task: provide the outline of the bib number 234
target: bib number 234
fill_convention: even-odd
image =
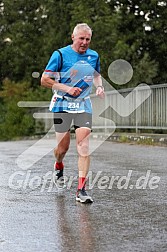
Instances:
[[[68,109],[72,109],[70,110],[77,109],[75,110],[79,109],[80,105],[80,103],[78,102],[68,102]]]

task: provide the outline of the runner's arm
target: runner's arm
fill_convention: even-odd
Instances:
[[[102,79],[100,74],[98,73],[97,72],[94,76],[94,81],[93,81],[96,88],[96,95],[100,96],[100,98],[104,98],[104,88],[102,84]]]
[[[44,73],[41,78],[41,85],[45,87],[50,88],[53,90],[58,90],[63,92],[68,93],[71,95],[76,96],[78,96],[82,90],[81,88],[75,87],[70,87],[67,85],[63,83],[60,83],[56,81],[51,78],[50,77],[50,76]]]

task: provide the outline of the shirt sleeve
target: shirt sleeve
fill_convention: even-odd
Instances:
[[[54,51],[50,58],[46,67],[44,71],[44,74],[46,74],[50,76],[51,78],[55,78],[56,76],[61,63],[61,60],[60,55],[58,51]]]

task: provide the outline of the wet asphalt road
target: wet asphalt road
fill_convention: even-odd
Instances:
[[[75,197],[77,182],[69,179],[77,176],[77,155],[73,140],[69,151],[65,160],[65,174],[67,177],[67,189],[63,192],[58,193],[51,180],[54,159],[52,151],[27,170],[24,170],[17,166],[15,162],[18,155],[36,142],[28,140],[29,141],[4,142],[0,142],[0,214],[1,218],[0,233],[0,251],[7,252],[25,252],[82,251],[86,252],[89,251],[102,252],[100,251],[128,252],[135,251],[162,252],[167,252],[167,218],[166,209],[167,199],[166,195],[167,167],[167,148],[106,142],[92,154],[91,163],[92,174],[90,173],[88,186],[89,192],[94,199],[94,203],[90,205],[84,205],[75,202]]]

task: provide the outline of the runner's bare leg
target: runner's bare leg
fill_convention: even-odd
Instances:
[[[63,159],[65,155],[69,148],[70,142],[70,132],[60,133],[56,132],[56,139],[58,144],[56,148],[54,149],[54,153],[58,163],[62,162]]]
[[[89,137],[91,132],[92,131],[88,128],[81,127],[76,129],[76,140],[78,155],[79,153],[78,163],[79,177],[86,177],[88,173],[90,164],[89,147]]]

